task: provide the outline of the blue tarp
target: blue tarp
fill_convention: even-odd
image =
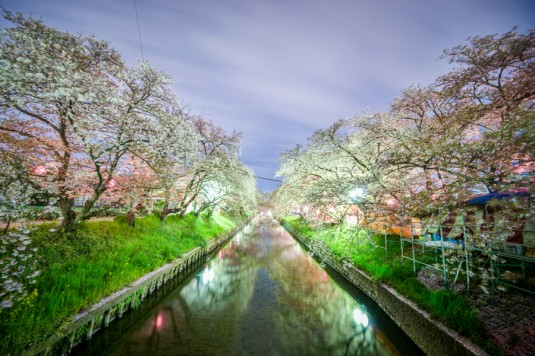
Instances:
[[[475,197],[471,199],[466,202],[467,205],[487,205],[491,200],[495,199],[499,200],[514,197],[528,197],[531,195],[527,192],[523,191],[516,192],[502,193],[496,192]]]

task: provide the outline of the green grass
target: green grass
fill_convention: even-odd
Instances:
[[[84,224],[72,235],[56,234],[49,232],[53,224],[43,224],[33,233],[32,246],[38,248],[38,263],[41,273],[36,282],[31,288],[32,292],[23,301],[16,304],[11,308],[0,310],[0,354],[19,354],[33,344],[43,341],[56,330],[69,323],[77,313],[149,272],[182,255],[186,252],[198,246],[205,246],[208,240],[235,227],[236,223],[223,215],[214,213],[211,217],[188,215],[183,217],[169,216],[163,224],[155,215],[136,220],[136,227],[131,227],[121,218],[111,221],[90,222]]]
[[[390,285],[400,293],[413,301],[420,307],[428,312],[434,318],[442,322],[450,328],[469,338],[476,343],[484,347],[489,351],[495,352],[486,342],[488,338],[483,322],[478,318],[475,310],[463,296],[450,291],[439,290],[431,291],[417,279],[413,272],[412,263],[401,263],[401,249],[399,237],[388,236],[395,241],[388,244],[389,254],[385,257],[385,250],[377,248],[370,248],[369,243],[357,243],[354,235],[352,239],[348,238],[348,231],[331,227],[315,232],[304,222],[298,217],[285,217],[282,222],[290,225],[293,230],[306,240],[320,242],[324,244],[330,251],[340,258],[351,261],[354,266],[364,271],[374,280]],[[384,245],[384,236],[374,236],[375,243]],[[431,261],[434,257],[428,257]]]

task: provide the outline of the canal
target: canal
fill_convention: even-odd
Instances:
[[[333,271],[323,268],[278,224],[266,215],[262,215],[249,224],[211,258],[200,266],[191,276],[145,301],[143,306],[94,336],[92,340],[83,342],[72,351],[76,355],[356,355],[373,355],[422,354],[416,345],[368,298]]]

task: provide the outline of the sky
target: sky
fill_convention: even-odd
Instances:
[[[507,32],[515,26],[523,33],[535,26],[535,1],[528,0],[241,0],[0,0],[4,8],[37,18],[42,17],[47,25],[109,41],[129,65],[135,65],[143,58],[159,70],[173,76],[175,94],[192,112],[214,121],[228,131],[237,130],[243,133],[241,160],[260,177],[273,178],[278,167],[280,153],[305,142],[316,130],[330,126],[336,120],[349,117],[356,113],[385,111],[402,90],[412,85],[427,85],[453,68],[444,60],[439,60],[443,50],[466,42],[467,37]],[[258,180],[258,188],[264,192],[272,191],[278,183],[266,180]],[[0,27],[8,26],[5,20],[1,18]],[[139,34],[136,19],[136,5],[139,24]]]

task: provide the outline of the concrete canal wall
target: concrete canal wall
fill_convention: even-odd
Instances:
[[[387,285],[373,281],[368,275],[349,264],[342,261],[326,249],[314,249],[314,253],[352,284],[361,290],[377,303],[382,310],[428,355],[488,355],[485,351],[467,339],[435,320],[432,320],[428,313],[420,309],[412,302]],[[310,247],[289,225],[283,224],[284,228],[295,238],[308,248]]]
[[[151,272],[115,293],[103,299],[88,309],[76,315],[71,323],[50,337],[44,342],[25,352],[24,355],[59,355],[68,354],[72,348],[84,339],[88,340],[102,328],[107,328],[114,319],[122,317],[125,312],[136,308],[149,296],[179,275],[188,275],[205,260],[205,257],[231,238],[252,219],[248,219],[231,231],[208,241],[205,247],[198,247],[186,253],[182,256]]]

